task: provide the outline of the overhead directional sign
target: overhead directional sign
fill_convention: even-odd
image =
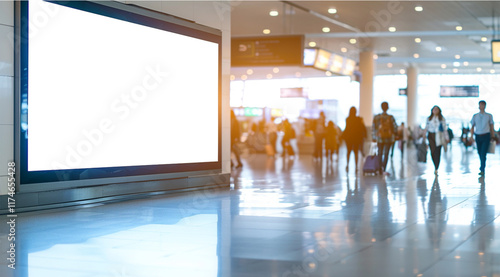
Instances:
[[[281,36],[267,37],[256,37],[232,38],[231,43],[231,66],[235,67],[242,66],[298,66],[302,65],[303,59],[303,36]]]

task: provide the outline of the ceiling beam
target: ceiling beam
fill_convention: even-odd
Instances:
[[[472,30],[470,31],[409,31],[387,32],[351,32],[329,33],[312,33],[306,34],[306,37],[334,38],[352,38],[367,37],[371,38],[382,37],[417,37],[440,36],[490,36],[494,35],[494,30]]]

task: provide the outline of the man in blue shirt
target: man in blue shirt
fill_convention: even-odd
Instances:
[[[485,171],[486,157],[487,153],[490,143],[490,141],[495,139],[493,116],[490,114],[485,112],[486,102],[482,100],[479,103],[479,108],[480,112],[473,115],[471,122],[471,134],[475,135],[476,144],[478,153],[480,158],[480,170],[479,175],[484,177]]]

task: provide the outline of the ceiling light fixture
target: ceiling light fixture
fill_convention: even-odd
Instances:
[[[392,52],[397,52],[397,47],[391,47],[390,50]]]
[[[423,11],[423,7],[421,6],[415,6],[415,11],[419,12]]]
[[[326,33],[330,32],[330,28],[328,27],[323,27],[322,30],[325,34]]]
[[[414,42],[415,41],[417,43],[421,43],[422,39],[421,41],[421,38],[415,38]]]
[[[271,10],[269,13],[269,15],[274,17],[279,15],[279,12],[275,10]]]
[[[460,59],[461,57],[461,56],[457,54],[456,56],[455,54],[455,59]]]
[[[400,74],[405,74],[406,72],[406,70],[404,69],[400,69]]]
[[[453,71],[454,73],[458,73],[458,69],[456,68],[454,68]]]
[[[337,13],[337,9],[335,8],[329,8],[328,11],[328,13],[332,14],[336,14]]]
[[[279,73],[280,69],[279,71],[279,68],[275,67],[274,69],[273,67],[273,72],[275,73]]]
[[[353,38],[348,41],[352,44],[356,44],[357,40]]]
[[[393,64],[392,63],[388,63],[387,66],[388,68],[392,68],[393,66]]]
[[[417,59],[420,57],[418,53],[416,53],[412,56]]]
[[[268,79],[272,79],[273,77],[273,75],[271,74],[267,74],[266,77]]]
[[[466,61],[464,62],[463,63],[464,66],[468,66],[469,64],[470,63]]]
[[[390,27],[387,29],[391,32],[395,32],[396,31],[396,27]]]
[[[481,72],[483,70],[481,69],[483,68],[480,67],[476,68],[477,73],[478,72]]]
[[[374,54],[373,57],[374,60],[377,60],[378,59],[378,55],[376,54]]]
[[[439,47],[437,47],[434,49],[438,52],[441,52],[442,50],[442,48],[438,46]]]
[[[453,66],[458,67],[460,66],[460,62],[453,62]]]
[[[458,31],[462,31],[463,29],[463,27],[461,26],[456,26],[456,30]]]
[[[316,42],[312,41],[313,42],[309,42],[308,46],[309,44],[309,47],[316,47],[317,43],[316,45]]]
[[[445,69],[447,67],[446,64],[442,64],[441,67],[443,69]]]
[[[489,39],[486,37],[482,37],[481,40],[483,42],[485,42]]]
[[[496,71],[493,69],[491,69],[490,72],[492,74],[494,74]]]
[[[270,34],[271,32],[271,30],[269,29],[264,29],[263,32],[263,34]]]
[[[347,48],[343,47],[341,48],[341,52],[346,53],[347,52]]]
[[[252,75],[253,74],[253,70],[251,69],[249,69],[245,72],[249,75]]]

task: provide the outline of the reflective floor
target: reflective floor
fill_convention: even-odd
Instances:
[[[62,276],[66,277],[125,276],[232,276],[274,276],[279,277],[302,276],[446,276],[487,277],[500,276],[500,208],[500,154],[489,155],[485,178],[478,178],[479,161],[475,150],[465,151],[458,143],[444,155],[437,178],[429,156],[427,164],[416,163],[415,149],[409,148],[403,158],[397,149],[388,166],[389,176],[363,176],[353,171],[346,172],[345,150],[341,149],[339,160],[316,162],[309,156],[299,156],[294,159],[270,159],[261,154],[244,155],[244,167],[233,173],[232,189],[210,190],[150,197],[130,201],[59,210],[19,214],[16,227],[16,270],[8,268],[8,244],[6,223],[1,229],[0,276]],[[4,215],[1,221],[9,222]],[[350,168],[355,168],[352,158]]]

